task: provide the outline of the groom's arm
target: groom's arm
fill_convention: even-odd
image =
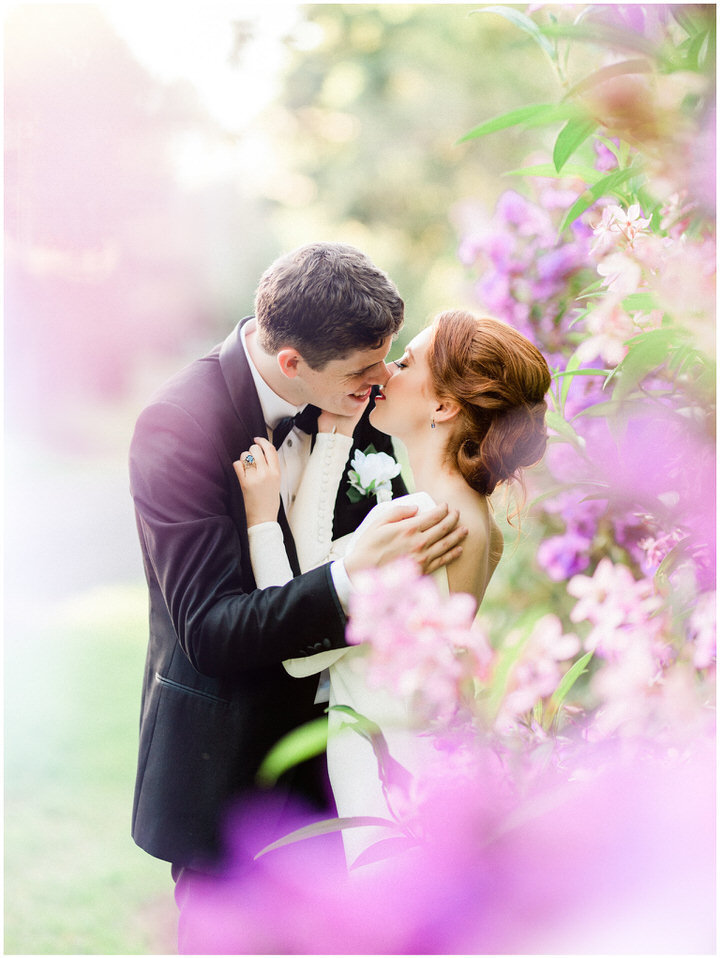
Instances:
[[[257,591],[251,571],[246,530],[241,520],[243,513],[242,498],[233,469],[206,431],[183,409],[171,403],[159,403],[146,409],[139,418],[130,452],[131,487],[151,586],[156,581],[183,651],[199,673],[225,678],[315,651],[319,642],[324,649],[344,646],[345,617],[333,585],[327,565],[298,577],[283,586]]]

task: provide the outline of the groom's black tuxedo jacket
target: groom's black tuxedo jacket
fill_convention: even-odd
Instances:
[[[293,679],[282,668],[282,660],[344,645],[345,619],[326,564],[299,577],[295,549],[282,509],[280,519],[290,560],[297,577],[286,585],[257,591],[251,569],[243,498],[231,463],[265,431],[263,416],[237,327],[224,343],[180,372],[160,389],[138,419],[130,450],[130,477],[150,601],[150,635],[143,688],[138,769],[133,814],[133,838],[148,853],[174,863],[201,867],[212,862],[219,851],[223,816],[235,800],[252,788],[258,767],[272,745],[288,731],[318,714],[314,701],[318,678]],[[342,482],[336,502],[334,537],[353,531],[373,504],[368,498],[352,505]],[[369,446],[392,453],[390,439],[369,426],[366,412],[355,433],[353,451]],[[395,481],[394,495],[405,492],[400,479]]]

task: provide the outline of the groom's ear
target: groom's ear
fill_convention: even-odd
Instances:
[[[458,414],[460,410],[460,405],[455,402],[447,400],[438,402],[433,413],[433,417],[436,422],[448,422],[454,419]]]
[[[302,358],[295,348],[287,347],[279,351],[277,355],[277,362],[283,374],[288,378],[292,379],[298,375],[298,371]]]

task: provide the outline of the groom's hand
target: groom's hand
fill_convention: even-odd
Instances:
[[[364,569],[378,567],[402,557],[408,557],[416,561],[422,573],[429,574],[450,563],[462,554],[462,542],[469,532],[466,528],[458,525],[459,514],[457,510],[449,510],[447,505],[441,505],[417,515],[417,506],[398,504],[387,511],[359,535],[351,550],[344,558],[345,568],[349,578],[353,582],[353,575]]]

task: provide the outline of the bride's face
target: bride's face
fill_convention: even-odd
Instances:
[[[400,359],[390,364],[392,375],[381,389],[369,421],[382,432],[401,438],[415,431],[430,428],[435,400],[431,387],[427,353],[432,333],[431,328],[426,328],[409,343]]]

